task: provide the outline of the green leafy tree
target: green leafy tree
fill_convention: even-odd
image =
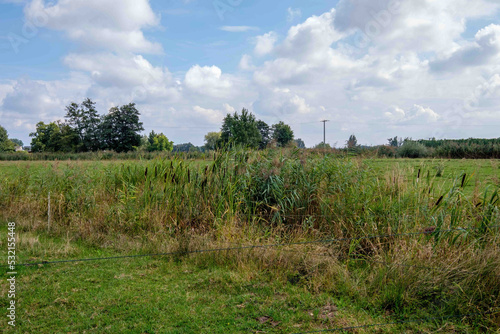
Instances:
[[[295,143],[298,148],[302,149],[306,147],[304,142],[301,138],[297,138],[296,140],[295,138]]]
[[[139,118],[140,114],[134,103],[132,103],[118,107],[114,107],[110,109],[108,114],[103,117],[100,129],[103,140],[103,147],[118,152],[125,152],[133,150],[135,147],[139,147],[141,143],[141,135],[138,133],[143,130],[142,123]]]
[[[199,148],[189,142],[190,143],[186,143],[174,145],[173,152],[194,152],[199,151]]]
[[[217,146],[219,141],[220,141],[221,136],[221,132],[210,132],[206,134],[204,138],[205,142],[205,148],[209,150],[214,150],[219,146]]]
[[[268,145],[271,140],[271,129],[268,124],[261,120],[257,121],[257,128],[258,128],[261,135],[261,140],[259,144],[259,149],[265,149]]]
[[[70,152],[75,151],[79,143],[78,135],[70,125],[57,121],[59,122],[52,122],[48,124],[41,122],[37,123],[35,132],[29,135],[33,138],[31,142],[31,148],[32,152]]]
[[[15,151],[15,143],[10,140],[9,140],[7,131],[4,127],[0,126],[0,152],[11,152]]]
[[[10,140],[17,146],[22,146],[20,147],[24,146],[24,145],[23,141],[15,138],[11,138]]]
[[[389,138],[388,140],[389,146],[395,147],[399,147],[401,146],[403,141],[399,138],[396,136],[393,138]]]
[[[354,148],[358,146],[356,137],[354,134],[350,136],[346,144],[347,144],[347,148]]]
[[[101,120],[95,107],[96,103],[91,100],[92,99],[86,98],[80,105],[73,103],[66,107],[66,116],[68,123],[75,131],[78,135],[79,139],[79,144],[78,151],[96,151],[102,148],[101,141],[100,126]]]
[[[246,109],[243,109],[240,115],[236,111],[233,115],[227,114],[223,121],[223,124],[221,130],[221,143],[225,144],[246,146],[252,148],[258,148],[262,138],[254,115]]]
[[[151,131],[150,135],[149,133],[148,139],[147,150],[151,152],[156,151],[172,151],[173,149],[173,142],[169,141],[168,139],[163,133],[157,134],[153,131]]]
[[[281,121],[278,123],[273,125],[272,127],[273,135],[273,139],[277,141],[278,146],[283,147],[287,146],[288,144],[294,140],[294,134],[290,126]]]

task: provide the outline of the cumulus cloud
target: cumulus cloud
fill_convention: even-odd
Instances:
[[[431,62],[430,66],[433,71],[438,72],[443,72],[460,71],[469,67],[486,65],[490,64],[491,60],[495,58],[500,60],[500,25],[492,24],[480,30],[475,36],[475,41],[457,49],[450,55],[444,59],[442,59]]]
[[[256,68],[252,63],[252,58],[250,55],[244,54],[240,60],[239,64],[239,68],[244,71],[251,71],[255,69]]]
[[[33,0],[25,9],[26,20],[33,22],[40,22],[47,28],[55,30],[64,31],[69,38],[90,47],[115,51],[123,51],[153,53],[162,53],[162,48],[160,44],[147,40],[142,30],[149,27],[156,27],[159,23],[159,18],[152,10],[148,0],[122,0],[118,6],[115,0],[60,0],[55,3],[47,3],[43,0]]]
[[[401,108],[397,106],[393,107],[392,110],[385,113],[385,117],[392,122],[396,123],[420,121],[425,122],[436,122],[441,116],[430,108],[415,104],[413,107],[406,111]]]
[[[233,85],[229,79],[222,75],[222,72],[220,68],[216,66],[203,66],[195,65],[186,73],[184,82],[187,88],[199,94],[221,97],[228,95]]]
[[[276,33],[274,32],[270,32],[260,36],[255,37],[255,46],[254,51],[255,55],[259,56],[263,56],[269,54],[273,49],[278,37]]]

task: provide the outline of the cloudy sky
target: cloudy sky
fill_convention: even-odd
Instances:
[[[163,132],[176,143],[190,142],[201,146],[204,134],[219,129],[223,118],[228,112],[248,108],[259,118],[271,124],[281,121],[291,124],[296,136],[312,146],[322,141],[322,119],[327,119],[327,142],[342,147],[350,134],[355,134],[360,144],[383,144],[392,136],[424,138],[500,137],[500,0],[318,0],[296,1],[242,0],[50,0],[0,0],[0,123],[11,135],[29,143],[29,134],[39,121],[48,122],[64,118],[66,104],[89,97],[97,102],[99,111],[104,114],[112,106],[137,102],[146,131]]]

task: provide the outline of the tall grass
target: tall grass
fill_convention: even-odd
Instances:
[[[13,175],[0,177],[0,212],[7,218],[16,218],[26,231],[46,231],[47,200],[50,192],[52,216],[51,233],[62,236],[69,235],[100,247],[111,247],[128,251],[147,250],[184,249],[235,244],[301,241],[323,238],[342,238],[428,231],[427,235],[371,238],[311,246],[306,249],[317,255],[305,256],[305,247],[257,252],[253,256],[246,252],[199,256],[197,261],[212,261],[249,270],[274,268],[276,276],[288,281],[301,282],[310,288],[342,293],[366,306],[396,312],[419,312],[422,308],[431,312],[468,312],[500,306],[500,254],[498,244],[498,228],[500,217],[498,188],[477,190],[478,196],[464,196],[463,189],[470,177],[464,173],[449,190],[442,187],[430,165],[428,170],[411,171],[414,178],[407,180],[408,173],[397,166],[376,178],[359,159],[318,154],[296,149],[253,152],[242,150],[216,153],[210,161],[187,161],[179,158],[107,163],[49,162],[44,165],[21,163]],[[448,233],[433,232],[446,229],[458,229]],[[401,267],[396,264],[410,264],[418,267]],[[423,270],[420,266],[431,266],[437,269]],[[486,326],[495,326],[488,322],[481,322]]]

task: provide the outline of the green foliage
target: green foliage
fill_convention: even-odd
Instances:
[[[169,141],[168,139],[163,133],[157,134],[153,131],[150,132],[148,139],[147,149],[149,152],[160,151],[172,151],[173,149],[173,142]]]
[[[329,149],[329,150],[333,148],[329,145],[331,144],[321,142],[321,143],[318,144],[313,147],[316,149]]]
[[[398,148],[397,152],[398,156],[408,158],[421,158],[426,157],[430,154],[429,153],[428,149],[422,144],[414,141],[406,140],[402,146]]]
[[[198,152],[199,150],[199,148],[189,142],[190,143],[185,143],[174,145],[173,150],[173,152],[177,153],[181,152],[183,153],[194,152]]]
[[[83,152],[92,151],[96,151],[102,148],[101,136],[100,131],[101,120],[95,107],[96,103],[91,100],[92,99],[86,98],[80,105],[73,103],[66,107],[66,116],[68,123],[78,135],[79,141],[77,150]]]
[[[206,149],[210,150],[214,150],[217,148],[217,144],[220,140],[221,136],[221,132],[210,132],[206,134],[204,138],[205,142],[205,145]]]
[[[133,150],[135,147],[139,147],[141,143],[141,137],[139,132],[143,130],[143,123],[139,121],[140,112],[135,108],[135,103],[131,103],[120,107],[114,107],[110,109],[108,114],[103,117],[101,128],[102,137],[104,141],[103,147],[118,152],[125,152]]]
[[[259,149],[266,149],[271,140],[271,129],[268,124],[261,120],[260,120],[258,121],[257,122],[257,126],[261,135],[261,140],[259,144]]]
[[[279,147],[285,147],[291,142],[294,140],[294,134],[290,126],[281,121],[279,123],[275,124],[272,126],[273,138],[277,143]]]
[[[348,149],[354,148],[358,146],[357,141],[357,139],[355,135],[351,135],[346,143]]]
[[[240,115],[236,111],[233,115],[227,114],[223,121],[223,124],[221,130],[221,143],[224,145],[239,145],[252,148],[258,148],[261,143],[262,138],[255,116],[246,109],[243,109]]]
[[[377,155],[380,157],[396,157],[397,152],[397,148],[396,146],[380,145],[382,146],[378,146],[378,148]]]
[[[14,138],[9,139],[17,146],[19,146],[23,147],[24,145],[24,143],[22,142],[23,141],[18,139]]]
[[[396,148],[402,145],[403,142],[402,139],[396,136],[393,138],[389,138],[388,140],[389,146],[393,147],[397,147]]]
[[[297,148],[304,149],[306,148],[305,145],[304,141],[300,138],[298,138],[294,140],[295,144],[296,144]]]
[[[0,126],[0,152],[11,152],[15,151],[15,143],[8,138],[8,133],[6,129],[4,127]]]
[[[59,122],[52,122],[48,124],[39,121],[36,126],[36,131],[29,136],[33,137],[31,143],[31,148],[32,152],[71,152],[76,150],[79,143],[78,134],[67,124]]]

